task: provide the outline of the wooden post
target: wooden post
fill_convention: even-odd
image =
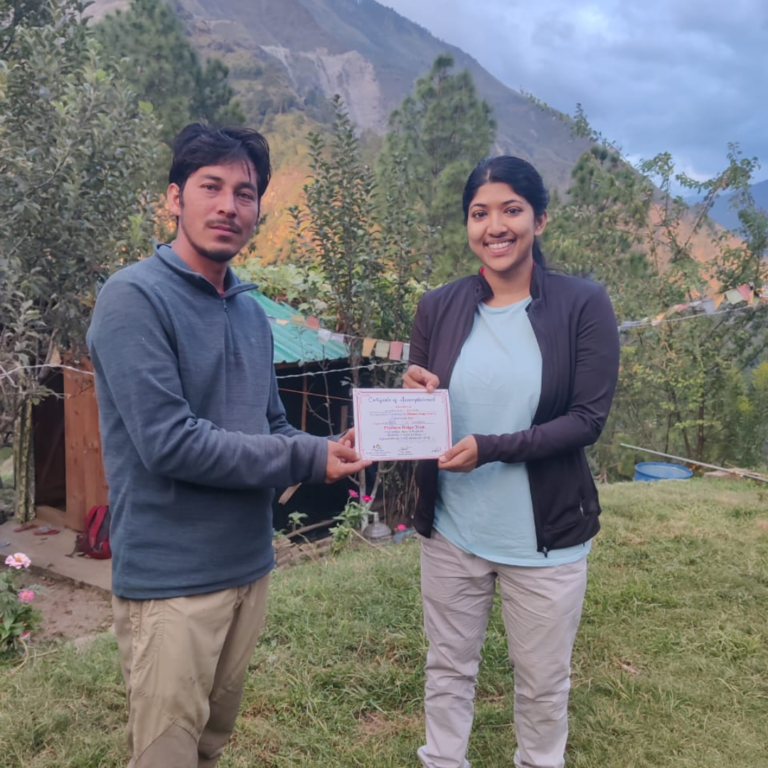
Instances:
[[[340,411],[340,432],[344,432],[348,427],[348,420],[349,406],[345,404],[341,406]]]
[[[66,466],[67,487],[65,526],[75,530],[82,530],[85,515],[92,506],[108,504],[108,491],[101,456],[101,446],[98,425],[98,411],[92,375],[88,375],[93,369],[89,362],[81,360],[78,366],[83,373],[67,369],[64,373]]]
[[[33,425],[32,412],[33,404],[31,399],[27,399],[22,405],[15,422],[14,437],[14,467],[15,489],[15,512],[17,520],[22,523],[30,521],[34,516],[35,478],[34,468]]]

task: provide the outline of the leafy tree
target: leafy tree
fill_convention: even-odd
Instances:
[[[743,373],[733,370],[730,377],[730,386],[726,388],[723,406],[724,422],[714,451],[715,455],[727,457],[726,460],[736,466],[744,468],[759,468],[765,465],[765,453],[768,442],[768,362],[764,362],[755,368]]]
[[[478,97],[472,76],[468,71],[453,73],[454,61],[450,55],[441,55],[435,61],[429,73],[417,81],[414,92],[389,117],[389,130],[380,162],[380,178],[383,187],[398,185],[394,178],[399,174],[404,183],[403,203],[414,209],[413,242],[422,242],[424,272],[436,282],[443,282],[468,268],[465,226],[462,220],[460,203],[463,186],[469,174],[478,161],[488,155],[495,136],[495,126],[489,105]]]
[[[0,58],[4,57],[8,52],[15,39],[16,30],[23,24],[27,26],[43,23],[49,19],[48,10],[48,3],[43,0],[0,0]]]
[[[425,287],[412,278],[417,253],[410,239],[414,224],[412,212],[403,202],[406,181],[401,173],[403,162],[393,158],[390,177],[393,184],[384,190],[379,188],[372,170],[361,161],[360,141],[339,96],[333,99],[335,118],[330,136],[310,134],[311,176],[305,188],[306,204],[292,209],[297,229],[296,249],[301,260],[310,270],[323,276],[317,285],[326,287],[327,293],[322,298],[327,308],[326,314],[337,331],[350,337],[350,379],[353,387],[363,384],[392,386],[398,377],[394,366],[374,366],[364,369],[363,342],[364,337],[392,339],[408,338],[416,300]],[[365,472],[359,476],[360,497],[374,496],[385,473],[395,470],[378,464],[373,489],[367,492]]]
[[[168,143],[188,122],[201,121],[212,125],[243,124],[244,117],[237,102],[233,102],[234,92],[227,81],[229,70],[220,60],[210,59],[203,65],[186,36],[182,22],[169,5],[160,0],[133,0],[126,11],[118,10],[96,26],[97,35],[105,49],[118,58],[127,58],[131,64],[124,70],[130,84],[141,99],[151,103],[162,126],[162,138]]]
[[[83,344],[89,315],[99,285],[112,269],[147,252],[154,219],[148,182],[155,166],[159,136],[150,105],[139,102],[114,64],[107,67],[100,48],[81,15],[85,5],[76,0],[60,0],[48,6],[49,21],[38,26],[19,25],[0,68],[0,175],[5,181],[0,187],[0,347],[0,401],[3,424],[16,423],[17,511],[23,518],[31,512],[32,489],[30,417],[32,401],[45,393],[43,366],[55,359],[58,349],[76,354]]]
[[[260,292],[276,302],[282,302],[305,314],[321,317],[328,311],[328,306],[323,297],[327,295],[329,287],[322,274],[317,270],[308,270],[300,263],[284,260],[271,263],[260,262],[251,242],[246,252],[246,259],[237,262],[233,266],[239,277],[245,281],[257,284]]]
[[[768,220],[747,205],[741,213],[743,225],[740,241],[712,225],[706,215],[719,194],[727,189],[747,190],[757,161],[742,158],[732,146],[724,172],[702,184],[677,171],[670,155],[664,153],[633,168],[616,149],[602,142],[583,155],[575,167],[567,200],[555,206],[545,235],[546,249],[557,265],[571,272],[591,275],[608,287],[620,321],[644,321],[624,331],[621,374],[614,408],[603,439],[591,455],[601,475],[630,475],[634,458],[617,446],[622,441],[711,463],[758,461],[757,443],[768,427],[768,417],[762,408],[760,376],[753,377],[751,369],[764,359],[768,338],[768,312],[765,306],[717,314],[709,301],[699,305],[698,314],[676,314],[674,308],[747,283],[758,290],[766,281],[765,249]],[[692,211],[677,190],[692,190],[703,196],[703,202]],[[746,430],[743,414],[757,420]]]

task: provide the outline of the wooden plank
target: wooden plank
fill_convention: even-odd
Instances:
[[[68,526],[80,530],[77,521],[85,504],[84,476],[82,470],[83,459],[80,448],[80,435],[82,424],[81,404],[78,396],[80,392],[80,374],[68,369],[64,373],[65,417],[65,454],[66,476],[66,512],[65,521]]]
[[[107,503],[107,487],[101,457],[101,446],[98,428],[98,415],[93,376],[87,375],[92,369],[89,363],[82,361],[79,365],[86,373],[65,370],[65,428],[67,485],[66,526],[76,530],[82,530],[84,519],[91,506]]]
[[[85,459],[84,464],[86,513],[92,506],[108,504],[108,490],[104,473],[102,458],[99,428],[98,407],[95,392],[94,380],[92,376],[87,376],[81,395],[83,402],[85,430],[83,436],[83,448]]]

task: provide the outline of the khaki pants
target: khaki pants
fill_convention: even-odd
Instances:
[[[421,538],[422,590],[425,628],[429,644],[426,671],[426,743],[417,754],[425,768],[469,768],[466,753],[473,720],[475,687],[484,638],[498,580],[510,660],[515,669],[514,721],[518,747],[513,762],[519,768],[563,768],[568,728],[567,710],[570,685],[570,661],[586,588],[587,563],[585,558],[575,563],[548,567],[521,567],[496,564],[463,552],[435,531],[430,539]]]
[[[128,739],[132,757],[129,768],[214,768],[233,730],[241,699],[245,674],[264,622],[269,575],[249,585],[208,594],[168,599],[137,601],[113,597],[115,628],[129,703]]]

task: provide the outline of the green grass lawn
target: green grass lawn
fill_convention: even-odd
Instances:
[[[574,658],[568,765],[577,768],[767,768],[768,757],[768,488],[702,480],[692,482],[617,485],[604,489],[604,526],[591,555],[590,586]],[[418,584],[418,543],[378,551],[366,550],[280,572],[274,577],[267,631],[252,664],[236,735],[221,768],[312,766],[414,767],[422,735],[423,639]],[[37,660],[13,675],[10,667],[0,668],[0,766],[4,768],[122,768],[127,762],[122,733],[125,707],[114,642],[107,638],[79,656],[70,647]],[[497,606],[490,625],[478,689],[476,719],[469,755],[474,768],[511,768],[514,748],[512,695],[513,675],[506,663],[504,635]]]

